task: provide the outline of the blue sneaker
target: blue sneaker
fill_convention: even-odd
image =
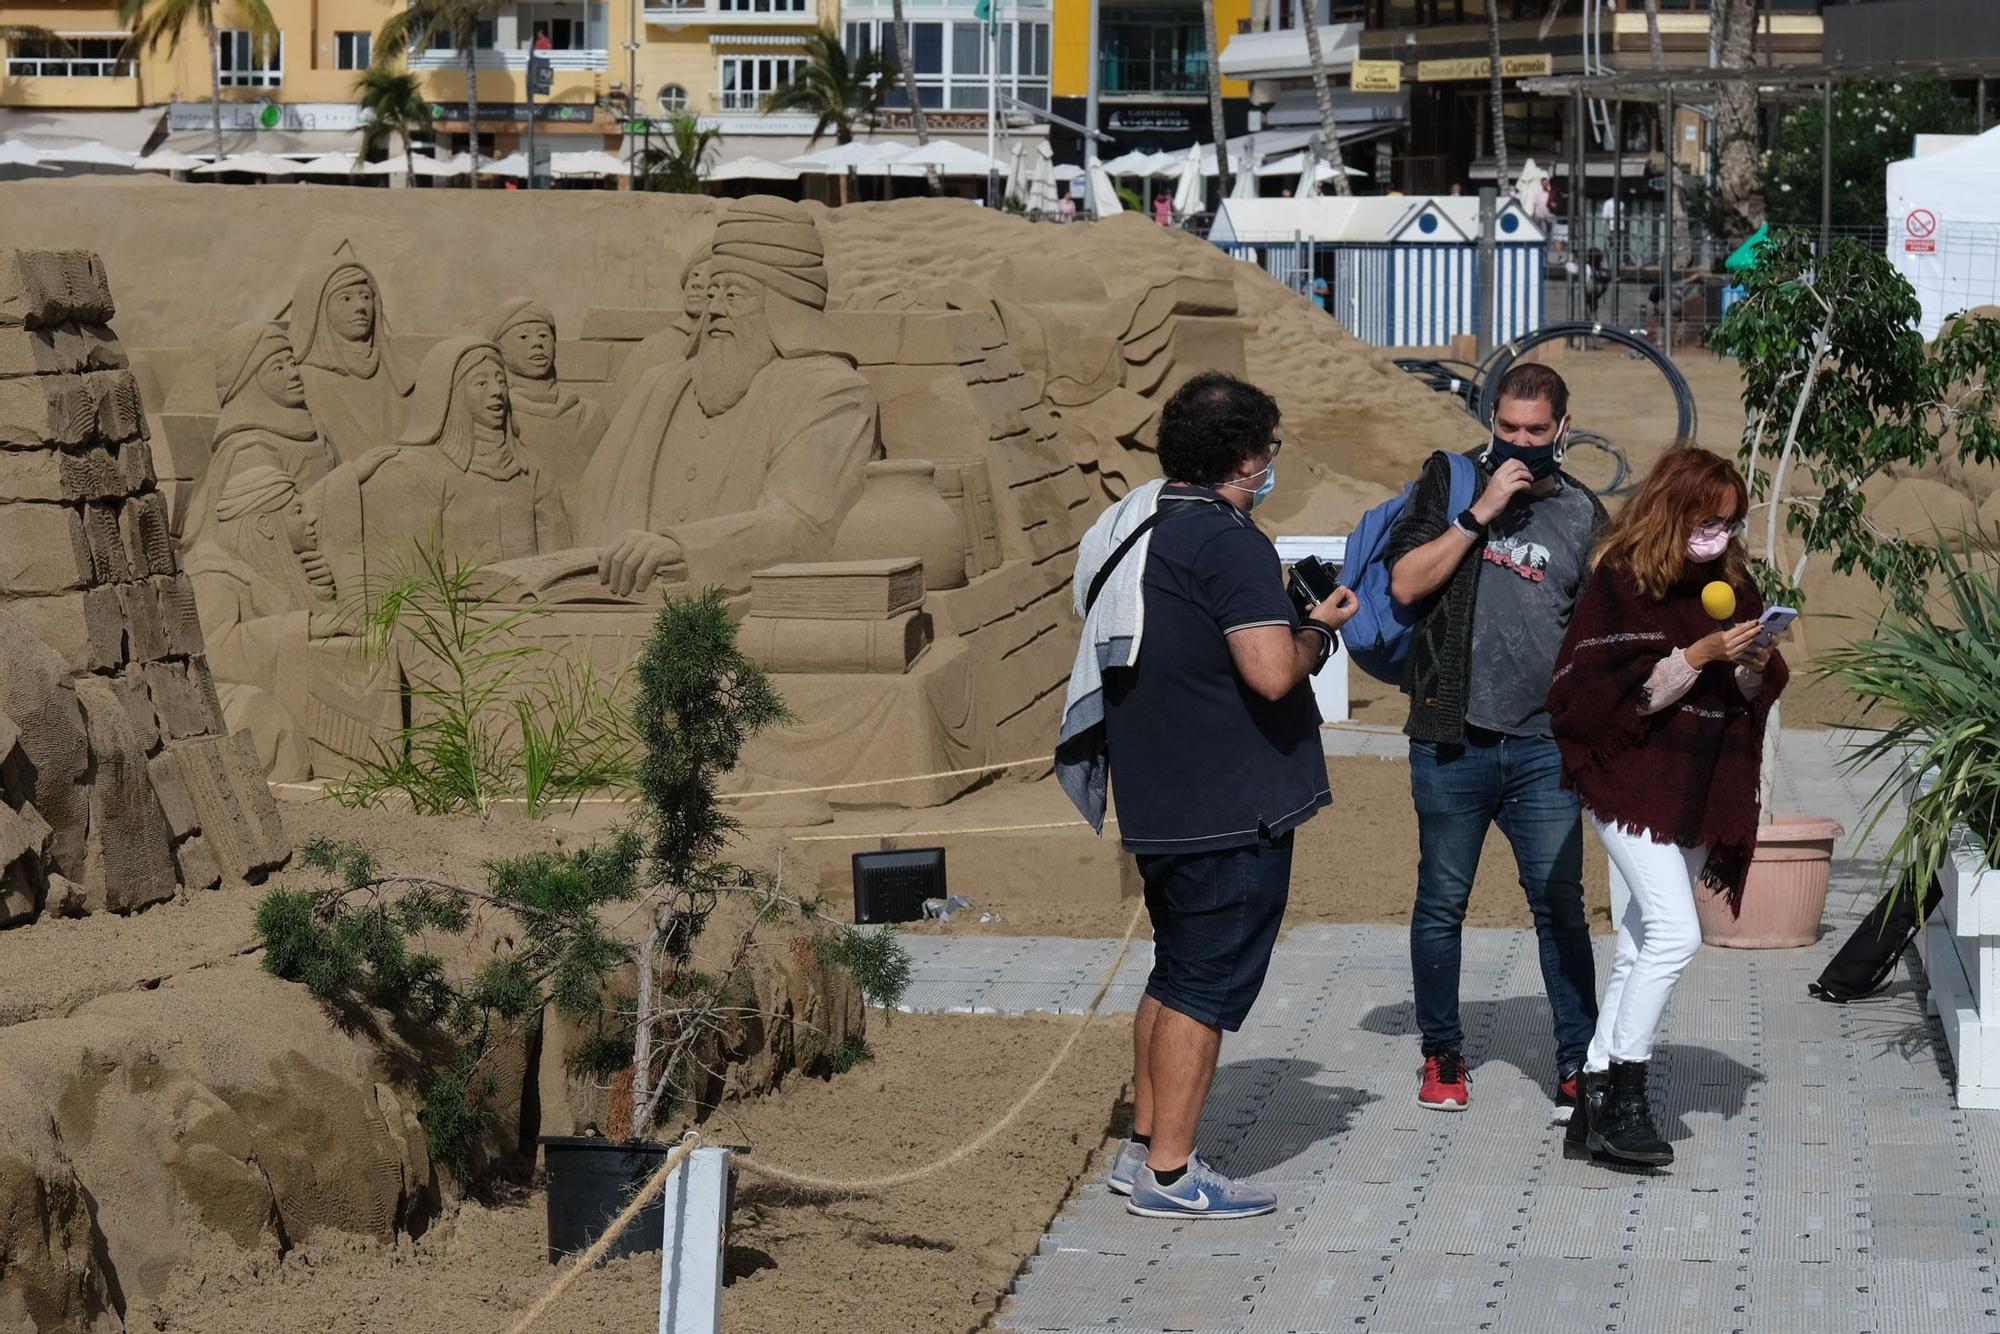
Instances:
[[[1171,1186],[1162,1186],[1149,1166],[1138,1171],[1127,1205],[1127,1213],[1144,1217],[1176,1219],[1241,1219],[1275,1212],[1277,1200],[1273,1193],[1222,1176],[1195,1155],[1190,1157],[1185,1174]]]
[[[1128,1197],[1132,1192],[1137,1173],[1144,1167],[1147,1157],[1147,1148],[1128,1138],[1122,1141],[1106,1179],[1106,1185],[1112,1193]]]

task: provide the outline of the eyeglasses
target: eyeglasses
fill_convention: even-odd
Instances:
[[[1268,455],[1270,459],[1275,460],[1282,448],[1284,443],[1282,438],[1274,435],[1270,443],[1269,448]]]
[[[1732,540],[1741,538],[1748,529],[1745,520],[1730,520],[1717,516],[1702,521],[1696,525],[1695,532],[1699,534],[1723,534]]]

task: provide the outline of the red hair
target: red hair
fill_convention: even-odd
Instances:
[[[1747,518],[1749,494],[1743,477],[1729,459],[1689,442],[1681,442],[1662,455],[1635,495],[1605,532],[1592,559],[1593,567],[1606,562],[1629,573],[1644,595],[1658,600],[1686,575],[1692,563],[1686,549],[1696,525],[1713,516],[1737,523]],[[1751,588],[1747,550],[1740,536],[1732,538],[1723,557],[1713,565],[1719,575],[1742,593]]]

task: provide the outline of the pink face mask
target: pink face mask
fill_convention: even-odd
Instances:
[[[1689,558],[1698,563],[1709,563],[1724,555],[1731,540],[1731,534],[1726,530],[1697,529],[1690,538],[1687,548]]]

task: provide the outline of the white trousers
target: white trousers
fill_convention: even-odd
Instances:
[[[1707,860],[1708,850],[1658,843],[1605,822],[1586,812],[1629,890],[1629,899],[1617,932],[1615,959],[1585,1063],[1587,1071],[1602,1072],[1613,1062],[1644,1062],[1650,1059],[1654,1038],[1674,985],[1702,942],[1694,901],[1694,887]]]

